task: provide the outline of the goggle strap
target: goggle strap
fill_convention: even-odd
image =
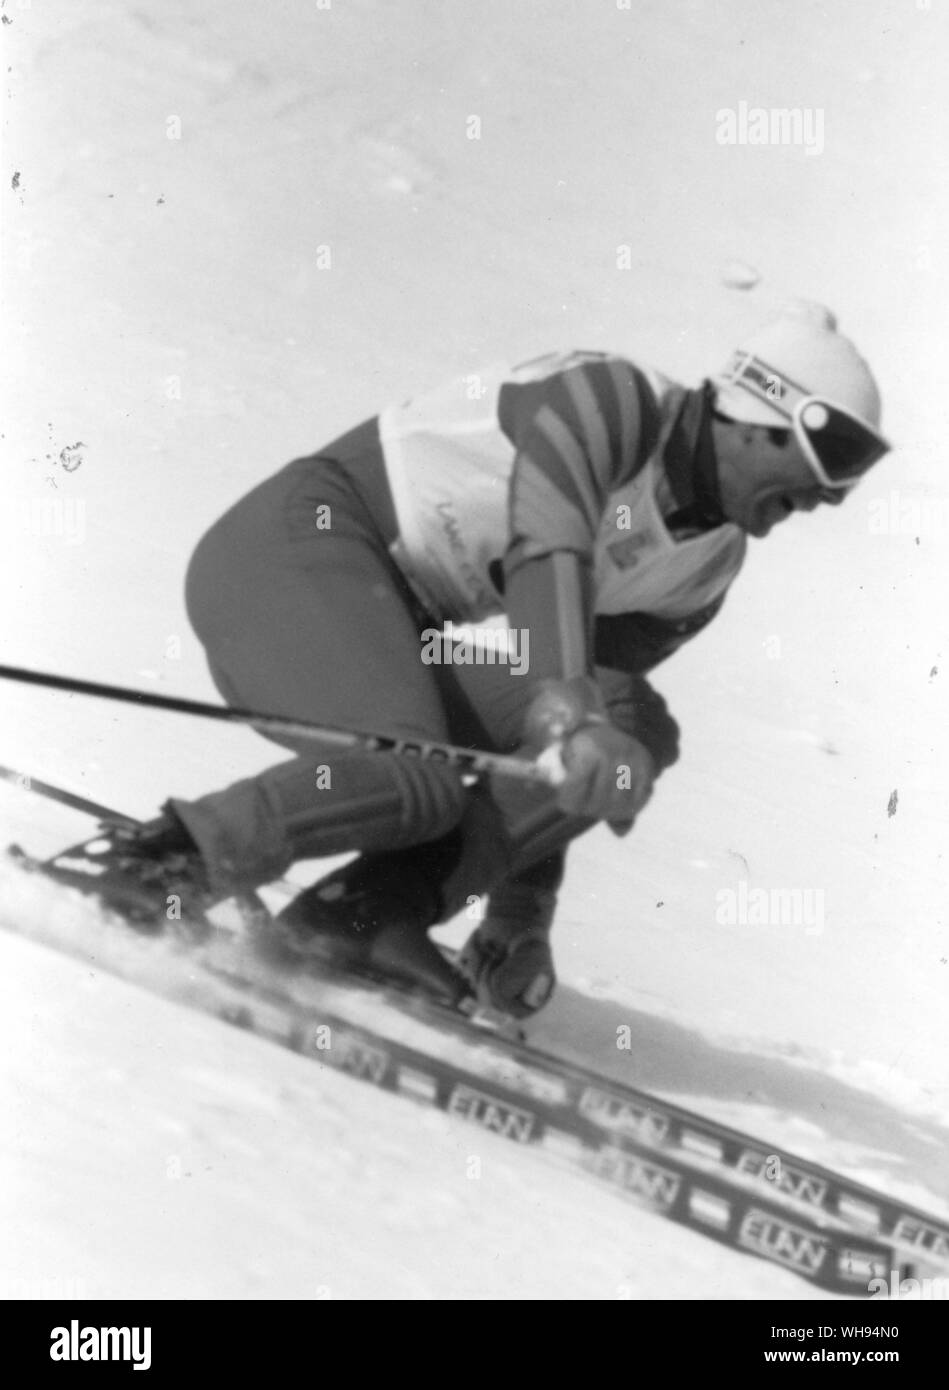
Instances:
[[[741,387],[790,418],[792,413],[783,402],[789,390],[803,399],[812,394],[800,385],[750,352],[737,350],[734,361],[728,374],[733,384]],[[775,397],[755,376],[762,376],[779,384],[779,394]],[[753,368],[754,375],[748,371],[749,366]]]

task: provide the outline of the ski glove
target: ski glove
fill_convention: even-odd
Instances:
[[[599,688],[590,677],[575,680],[543,682],[529,709],[524,730],[528,744],[536,749],[557,749],[562,767],[562,778],[555,792],[559,808],[570,815],[608,821],[618,833],[625,833],[650,796],[657,769],[649,752],[638,740],[610,723]]]

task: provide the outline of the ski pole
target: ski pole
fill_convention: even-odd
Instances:
[[[448,743],[352,730],[305,720],[293,719],[240,707],[222,706],[180,697],[166,696],[115,685],[90,681],[0,664],[1,679],[225,722],[249,725],[263,732],[278,733],[338,747],[342,749],[389,753],[441,764],[469,774],[489,773],[550,786],[557,780],[556,770],[549,765],[514,756],[469,749]]]
[[[37,794],[104,821],[131,826],[138,824],[134,818],[128,816],[90,798],[70,792],[65,789],[9,767],[0,765],[0,780]]]

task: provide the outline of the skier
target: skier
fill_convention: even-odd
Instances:
[[[888,447],[879,432],[880,398],[871,373],[828,309],[799,301],[746,340],[723,371],[692,390],[610,353],[572,352],[471,376],[381,413],[312,455],[295,460],[237,502],[199,542],[186,577],[189,615],[224,700],[287,717],[534,756],[550,746],[559,751],[563,780],[552,788],[491,776],[471,787],[449,766],[377,752],[337,752],[301,739],[273,737],[294,755],[265,771],[195,800],[171,799],[160,817],[132,836],[116,832],[105,853],[111,876],[208,902],[273,881],[295,861],[355,851],[358,856],[302,893],[278,918],[284,936],[300,953],[327,949],[456,997],[460,978],[427,935],[465,906],[482,915],[461,956],[465,976],[481,1000],[521,1018],[546,1004],[556,981],[549,936],[568,843],[598,821],[625,835],[650,798],[656,777],[678,757],[678,727],[646,674],[709,624],[743,564],[747,536],[761,538],[792,513],[839,502]]]

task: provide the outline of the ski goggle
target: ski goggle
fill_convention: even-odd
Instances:
[[[881,434],[845,408],[821,396],[811,394],[753,355],[738,351],[721,379],[728,384],[739,386],[766,403],[789,421],[806,461],[822,486],[834,490],[849,490],[892,447]]]

